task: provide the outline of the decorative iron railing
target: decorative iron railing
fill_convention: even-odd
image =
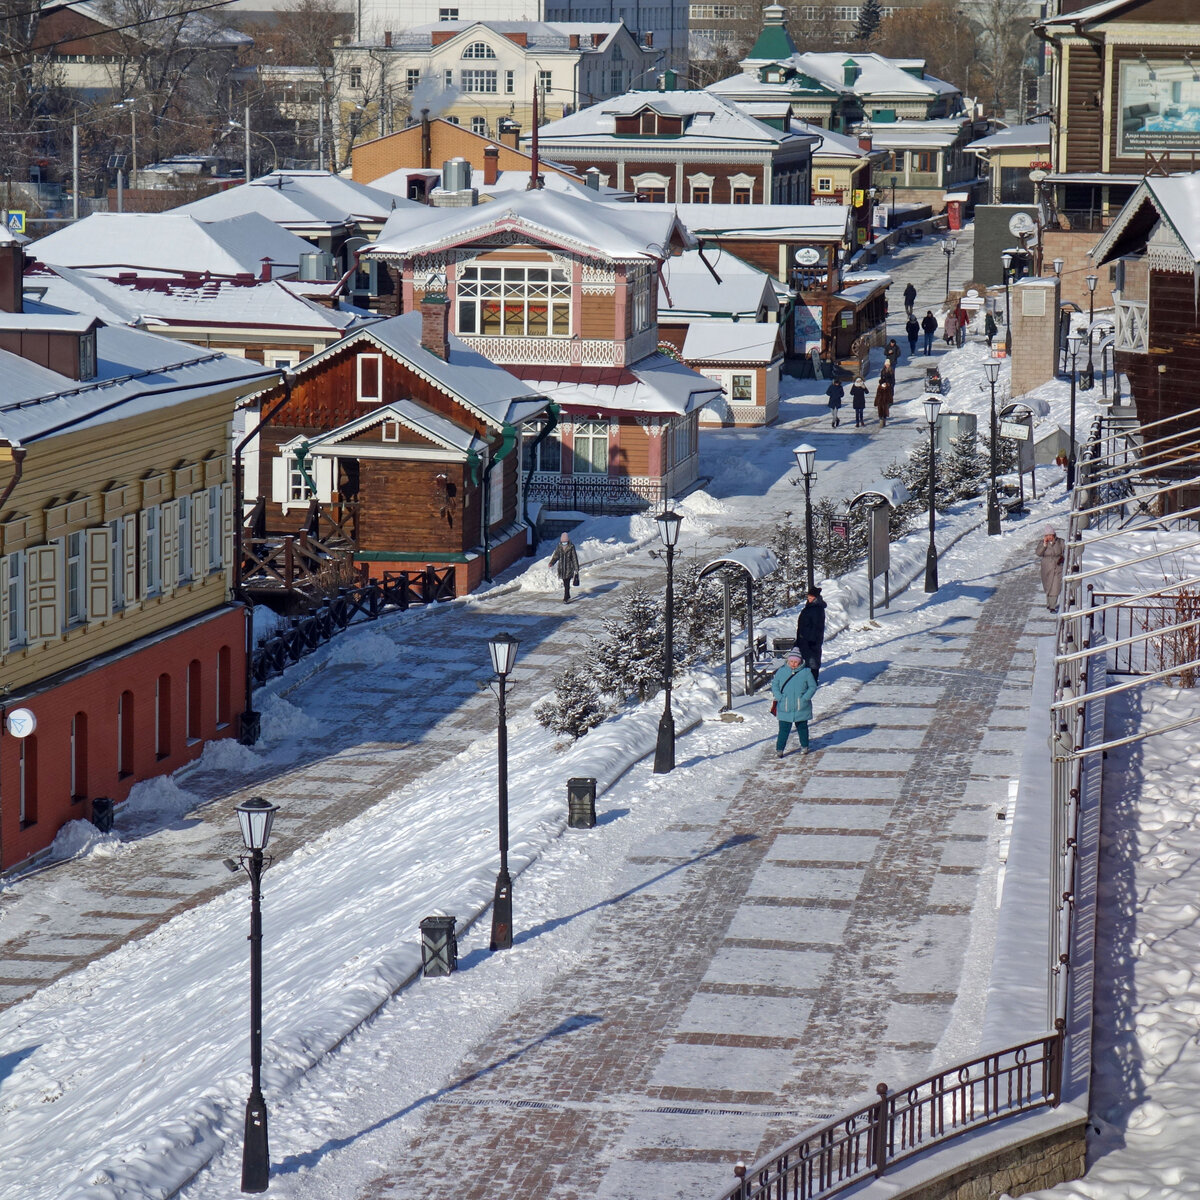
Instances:
[[[1061,1095],[1063,1034],[1061,1026],[1055,1033],[962,1063],[895,1092],[880,1083],[877,1101],[812,1129],[764,1162],[748,1170],[740,1164],[734,1169],[739,1181],[719,1200],[824,1200],[887,1171],[893,1165],[966,1133],[1036,1108],[1056,1106]]]
[[[564,475],[538,472],[534,474],[528,489],[529,498],[553,509],[564,509],[598,515],[625,513],[660,506],[670,495],[663,481],[640,477],[578,474]]]

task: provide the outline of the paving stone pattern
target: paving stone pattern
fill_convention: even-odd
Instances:
[[[961,658],[950,667],[919,665],[941,633],[913,636],[873,682],[839,690],[840,704],[806,758],[776,759],[771,747],[734,798],[705,797],[699,815],[683,814],[653,855],[628,864],[690,864],[674,876],[670,894],[632,890],[597,928],[588,953],[463,1059],[459,1081],[430,1106],[404,1158],[367,1187],[358,1200],[402,1200],[451,1187],[461,1200],[509,1195],[569,1200],[712,1196],[726,1181],[737,1157],[758,1158],[806,1127],[868,1097],[877,1083],[913,1080],[926,1072],[955,1000],[985,855],[995,853],[996,818],[1018,765],[1025,725],[997,705],[1028,690],[1032,664],[1030,635],[1050,630],[1028,571],[1010,571],[956,641]],[[538,1037],[574,1014],[590,1014],[568,1037]],[[689,834],[672,857],[670,833]],[[1028,559],[1024,544],[1014,547],[1013,566]],[[515,1029],[526,1049],[513,1057]]]

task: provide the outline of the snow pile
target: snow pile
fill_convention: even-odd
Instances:
[[[98,857],[110,857],[123,851],[120,835],[114,832],[103,833],[89,821],[80,819],[66,823],[59,831],[50,847],[48,857],[50,861],[62,861],[94,854]]]
[[[393,661],[400,656],[400,647],[392,638],[374,628],[357,630],[357,636],[351,637],[340,636],[335,639],[332,649],[327,660],[328,664],[373,664]]]
[[[306,738],[318,735],[321,731],[321,723],[310,715],[278,695],[270,695],[261,706],[261,745],[267,749],[290,740],[302,741]]]
[[[233,736],[207,742],[198,760],[178,770],[175,777],[183,779],[193,772],[201,771],[228,772],[232,775],[258,768],[262,760],[253,750],[240,744]]]
[[[161,776],[135,783],[119,811],[123,826],[142,817],[163,823],[188,813],[200,803],[200,798],[180,787],[174,776]]]

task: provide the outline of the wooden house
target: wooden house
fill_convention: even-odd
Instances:
[[[363,253],[387,263],[398,275],[404,309],[412,309],[431,288],[447,290],[453,327],[464,344],[526,381],[530,389],[555,400],[562,414],[555,429],[542,439],[527,435],[522,451],[529,498],[553,508],[594,512],[655,507],[693,486],[699,476],[698,412],[720,394],[719,386],[659,351],[655,300],[657,280],[665,262],[695,242],[671,210],[633,205],[612,205],[536,189],[477,206],[440,210],[416,229],[404,221],[389,222],[376,244]]]
[[[702,423],[744,426],[770,424],[777,420],[780,395],[780,377],[784,358],[780,326],[772,323],[699,323],[689,326],[682,350],[682,357],[685,363],[721,385],[724,396],[706,407],[701,414]]]
[[[372,575],[433,565],[454,567],[456,593],[463,595],[523,555],[530,540],[519,476],[518,444],[524,430],[543,416],[549,404],[534,388],[487,360],[448,331],[448,305],[444,296],[426,295],[419,311],[366,325],[298,366],[291,381],[289,397],[260,435],[257,479],[247,482],[245,496],[263,498],[268,528],[296,528],[314,500],[332,512],[335,524],[353,537],[355,561],[367,565]],[[258,397],[258,412],[268,412],[284,394],[279,387]]]
[[[231,415],[239,399],[263,385],[265,369],[213,351],[183,345],[140,331],[22,303],[20,248],[9,239],[0,243],[0,652],[7,714],[28,709],[37,726],[26,736],[0,736],[0,869],[46,850],[65,821],[91,816],[97,798],[121,801],[137,781],[175,769],[200,754],[206,740],[236,734],[244,704],[246,609],[229,601],[233,522],[229,445]]]

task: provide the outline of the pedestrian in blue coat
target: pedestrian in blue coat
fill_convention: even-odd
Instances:
[[[800,650],[794,646],[788,653],[786,665],[780,667],[773,677],[771,686],[779,729],[776,745],[777,758],[784,756],[792,725],[796,725],[801,745],[801,754],[807,754],[809,747],[808,721],[812,718],[811,700],[817,685],[812,673],[804,664]]]

